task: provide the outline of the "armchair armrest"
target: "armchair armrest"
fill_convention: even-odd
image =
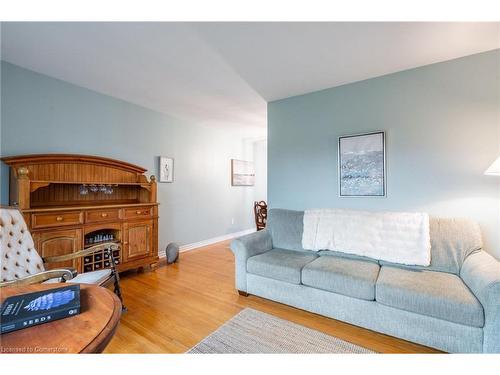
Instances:
[[[479,300],[484,308],[485,320],[483,344],[483,351],[486,352],[500,353],[500,262],[484,251],[479,251],[468,256],[463,263],[460,273],[461,278]]]
[[[247,291],[246,275],[247,260],[251,257],[268,251],[273,248],[271,234],[266,230],[261,230],[236,239],[231,242],[231,249],[235,257],[236,288],[240,291],[245,292]]]
[[[41,283],[50,279],[60,278],[64,281],[70,280],[76,276],[77,272],[73,269],[55,269],[46,271],[37,274],[14,280],[0,283],[0,288],[5,287],[25,285],[33,284],[37,283]]]
[[[104,242],[106,243],[99,244],[77,252],[56,256],[47,257],[43,258],[44,263],[62,262],[65,261],[70,260],[88,255],[93,253],[96,251],[103,250],[107,249],[116,250],[120,248],[119,244],[112,242]]]

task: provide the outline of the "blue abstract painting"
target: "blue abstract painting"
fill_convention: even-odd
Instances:
[[[386,196],[385,179],[385,132],[378,132],[365,134],[339,137],[339,182],[340,196],[352,197],[361,196]]]

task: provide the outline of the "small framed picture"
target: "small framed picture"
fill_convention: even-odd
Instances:
[[[339,188],[339,197],[386,197],[386,167],[385,144],[385,132],[379,131],[377,132],[344,136],[339,137],[338,152]]]
[[[235,159],[231,159],[231,186],[254,186],[255,182],[255,172],[254,163],[250,161],[239,160]]]
[[[160,167],[159,176],[159,181],[161,182],[172,183],[173,181],[174,163],[174,159],[169,157],[161,156],[160,155],[159,169]]]

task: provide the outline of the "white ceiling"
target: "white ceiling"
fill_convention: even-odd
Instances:
[[[493,49],[500,48],[499,23],[331,23],[2,23],[2,59],[20,66],[192,122],[206,125],[266,127],[266,102],[327,88]]]

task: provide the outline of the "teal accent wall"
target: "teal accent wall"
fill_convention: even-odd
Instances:
[[[252,142],[247,139],[250,135],[241,130],[218,129],[194,125],[154,111],[3,62],[1,66],[1,156],[40,153],[77,153],[104,156],[126,161],[148,169],[148,176],[152,174],[158,175],[158,156],[163,155],[175,158],[174,183],[158,183],[160,249],[164,249],[167,243],[175,241],[183,245],[205,240],[254,227],[252,205],[256,187],[230,187],[230,158],[252,160],[254,147]],[[8,204],[8,169],[2,162],[1,173],[1,204]]]
[[[458,59],[405,71],[317,92],[268,103],[268,197],[270,206],[293,209],[332,207],[377,210],[393,210],[424,211],[437,216],[462,216],[477,220],[481,225],[487,250],[500,258],[499,217],[499,178],[482,175],[499,154],[500,141],[499,102],[499,86],[500,50],[495,50]],[[339,136],[378,130],[386,130],[387,172],[387,198],[342,198],[338,197],[337,144]]]

